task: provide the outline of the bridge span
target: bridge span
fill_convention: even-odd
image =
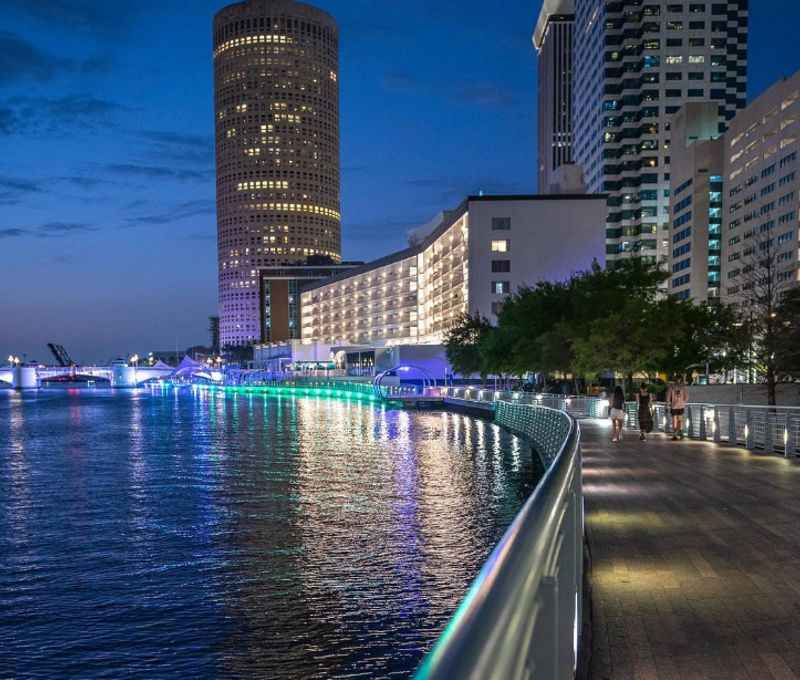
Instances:
[[[9,366],[0,368],[0,381],[11,385],[16,389],[35,389],[45,380],[72,375],[91,376],[108,380],[112,387],[135,387],[149,380],[159,378],[167,378],[174,374],[175,369],[169,368],[133,367],[125,365],[112,365],[114,366],[65,367]]]

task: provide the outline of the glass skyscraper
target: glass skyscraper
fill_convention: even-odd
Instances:
[[[610,264],[625,257],[639,257],[655,262],[666,262],[671,246],[669,210],[671,118],[686,101],[709,101],[718,104],[718,128],[720,133],[746,102],[748,19],[748,0],[677,2],[662,0],[575,0],[575,36],[573,104],[573,156],[582,168],[588,191],[608,193],[607,258]]]

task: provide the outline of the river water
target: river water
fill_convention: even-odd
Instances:
[[[408,677],[445,626],[485,559],[535,484],[535,467],[521,442],[492,424],[451,413],[408,413],[356,401],[183,392],[52,389],[24,395],[0,390],[0,678],[359,678]]]

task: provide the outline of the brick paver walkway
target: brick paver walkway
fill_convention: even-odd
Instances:
[[[598,421],[582,421],[587,527],[593,562],[591,578],[594,615],[592,680],[800,679],[800,462],[699,442],[674,443],[659,435],[642,445],[635,434],[628,434],[623,444],[611,444],[608,425]]]

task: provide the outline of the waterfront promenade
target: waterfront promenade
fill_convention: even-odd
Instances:
[[[630,432],[622,445],[611,444],[607,421],[581,420],[587,533],[593,561],[591,576],[593,611],[592,680],[664,680],[725,679],[782,680],[800,677],[800,461],[697,441],[672,442],[664,435],[654,435],[644,445]]]

